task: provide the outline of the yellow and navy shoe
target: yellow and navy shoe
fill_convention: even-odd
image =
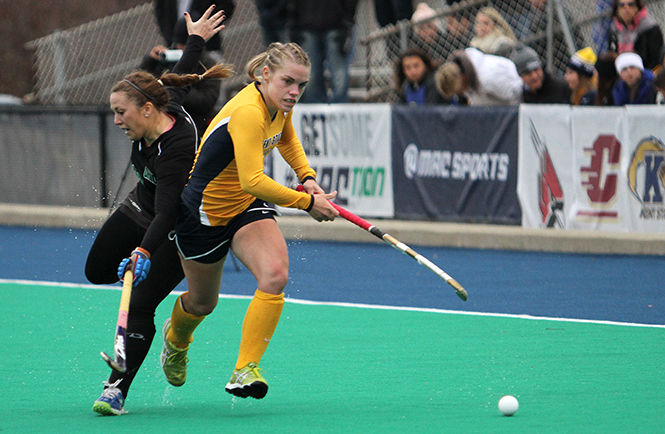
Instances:
[[[242,368],[234,371],[229,381],[225,387],[226,392],[239,397],[244,398],[249,396],[257,399],[261,399],[267,394],[268,388],[267,382],[260,373],[260,368],[255,363],[251,362]]]
[[[111,384],[105,381],[103,383],[105,387],[100,397],[93,403],[93,411],[102,415],[106,415],[110,416],[115,415],[121,415],[127,413],[124,409],[124,397],[122,391],[116,386],[120,383],[121,379]]]
[[[173,345],[167,338],[171,323],[170,317],[165,322],[163,328],[163,345],[161,353],[161,366],[168,382],[174,386],[182,386],[186,380],[188,358],[187,353],[189,347],[182,349]]]

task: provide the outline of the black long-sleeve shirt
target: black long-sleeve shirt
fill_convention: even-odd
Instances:
[[[142,139],[132,142],[131,162],[139,181],[136,186],[121,205],[123,211],[147,228],[140,246],[152,253],[173,228],[177,216],[180,196],[193,164],[194,157],[199,144],[197,132],[191,117],[184,111],[181,104],[187,92],[185,88],[168,87],[170,99],[166,112],[175,118],[173,126],[157,138],[150,146],[146,146]],[[176,73],[186,73],[194,71],[205,43],[201,37],[190,35],[181,59],[172,70]]]
[[[204,80],[189,86],[189,90],[182,103],[187,112],[191,115],[194,120],[198,130],[199,138],[203,135],[207,126],[216,113],[215,106],[221,92],[220,80]],[[160,76],[163,72],[170,71],[175,63],[166,63],[146,55],[143,59],[139,67],[141,69],[151,73],[156,76]],[[194,72],[198,74],[203,74],[205,70],[214,66],[216,62],[204,51],[201,56],[200,60],[195,68]]]
[[[524,103],[543,104],[570,104],[570,99],[571,91],[568,85],[565,81],[550,74],[550,73],[545,70],[542,87],[535,92],[524,88],[522,97]]]

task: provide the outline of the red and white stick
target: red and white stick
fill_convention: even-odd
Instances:
[[[420,264],[426,267],[454,288],[459,298],[465,301],[468,299],[468,294],[464,288],[453,278],[440,268],[429,260],[389,234],[384,232],[377,227],[342,207],[332,202],[329,203],[338,211],[341,217],[367,231],[386,242],[388,244],[414,259]],[[305,191],[301,184],[295,188],[299,191]]]
[[[114,359],[104,352],[100,352],[101,356],[111,368],[123,373],[127,371],[126,362],[126,341],[129,307],[131,296],[133,281],[133,274],[131,270],[127,270],[124,275],[123,280],[123,286],[120,305],[118,315],[114,345]]]

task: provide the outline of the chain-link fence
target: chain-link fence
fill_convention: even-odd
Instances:
[[[106,104],[108,100],[108,93],[114,83],[140,64],[143,55],[147,54],[154,45],[162,42],[152,10],[152,3],[145,4],[71,29],[59,31],[28,43],[27,48],[34,49],[35,69],[35,86],[33,95],[36,102],[42,104],[71,104],[75,105],[96,104]]]
[[[89,105],[106,104],[109,91],[114,83],[139,65],[143,56],[154,46],[163,43],[154,15],[152,1],[133,8],[74,28],[56,32],[28,43],[27,48],[34,50],[35,68],[35,85],[32,98],[39,104],[62,104]],[[242,72],[247,61],[265,48],[254,0],[238,0],[234,15],[223,32],[223,53],[225,62],[233,64],[239,73],[233,78],[222,82],[222,98],[243,84],[247,79]],[[374,18],[371,0],[359,0],[356,16],[359,24],[356,33],[356,41],[366,37],[370,31],[377,28]],[[356,64],[365,65],[363,51],[356,50]],[[354,66],[355,77],[364,77]],[[359,88],[364,89],[364,83],[355,82]]]
[[[349,94],[351,101],[395,102],[394,81],[394,62],[400,52],[409,47],[420,47],[438,62],[443,62],[452,51],[467,46],[472,36],[476,12],[482,7],[493,6],[511,26],[517,39],[533,47],[551,71],[562,73],[572,52],[589,45],[597,49],[602,40],[596,37],[599,25],[609,14],[598,12],[596,0],[424,0],[436,12],[433,17],[413,23],[409,19],[378,29],[372,0],[359,0],[356,15],[354,60],[351,69],[351,87]],[[43,104],[63,104],[88,105],[107,104],[108,92],[114,83],[139,65],[142,57],[155,45],[162,42],[155,20],[151,1],[129,10],[68,30],[60,31],[28,43],[29,48],[34,49],[36,82],[34,92],[36,102]],[[235,65],[238,71],[242,72],[247,61],[264,48],[254,0],[238,0],[235,12],[223,34],[224,61]],[[665,0],[646,1],[650,14],[659,22],[665,22]],[[222,99],[247,80],[241,73],[231,79],[222,81]],[[421,30],[428,25],[436,30],[426,37]]]
[[[541,58],[547,69],[562,76],[570,57],[575,51],[591,45],[597,53],[606,49],[606,39],[603,29],[608,29],[610,10],[599,10],[600,0],[464,0],[451,2],[452,6],[436,4],[441,2],[431,1],[427,2],[436,11],[433,16],[416,21],[406,20],[370,33],[362,42],[365,51],[366,99],[373,101],[396,102],[397,98],[395,87],[395,62],[401,52],[409,48],[417,48],[429,55],[435,63],[443,63],[454,50],[467,47],[473,36],[473,27],[477,12],[483,7],[494,7],[512,28],[516,40],[534,48]],[[665,22],[665,0],[646,0],[649,14],[661,23]],[[611,0],[604,0],[607,6],[611,5]]]

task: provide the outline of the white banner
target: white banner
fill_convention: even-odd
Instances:
[[[665,147],[662,142],[665,137],[665,108],[657,106],[634,106],[610,108],[528,105],[521,105],[519,121],[518,195],[522,209],[522,226],[535,228],[548,227],[621,232],[665,232]]]
[[[338,194],[335,202],[357,214],[370,217],[394,217],[391,154],[391,110],[389,104],[298,104],[293,115],[293,124],[311,165],[317,173],[317,181],[326,192],[337,190]],[[277,155],[273,161],[272,177],[284,185],[289,186],[296,182],[295,174],[278,153],[272,153]],[[297,210],[280,208],[280,212],[296,214]]]

